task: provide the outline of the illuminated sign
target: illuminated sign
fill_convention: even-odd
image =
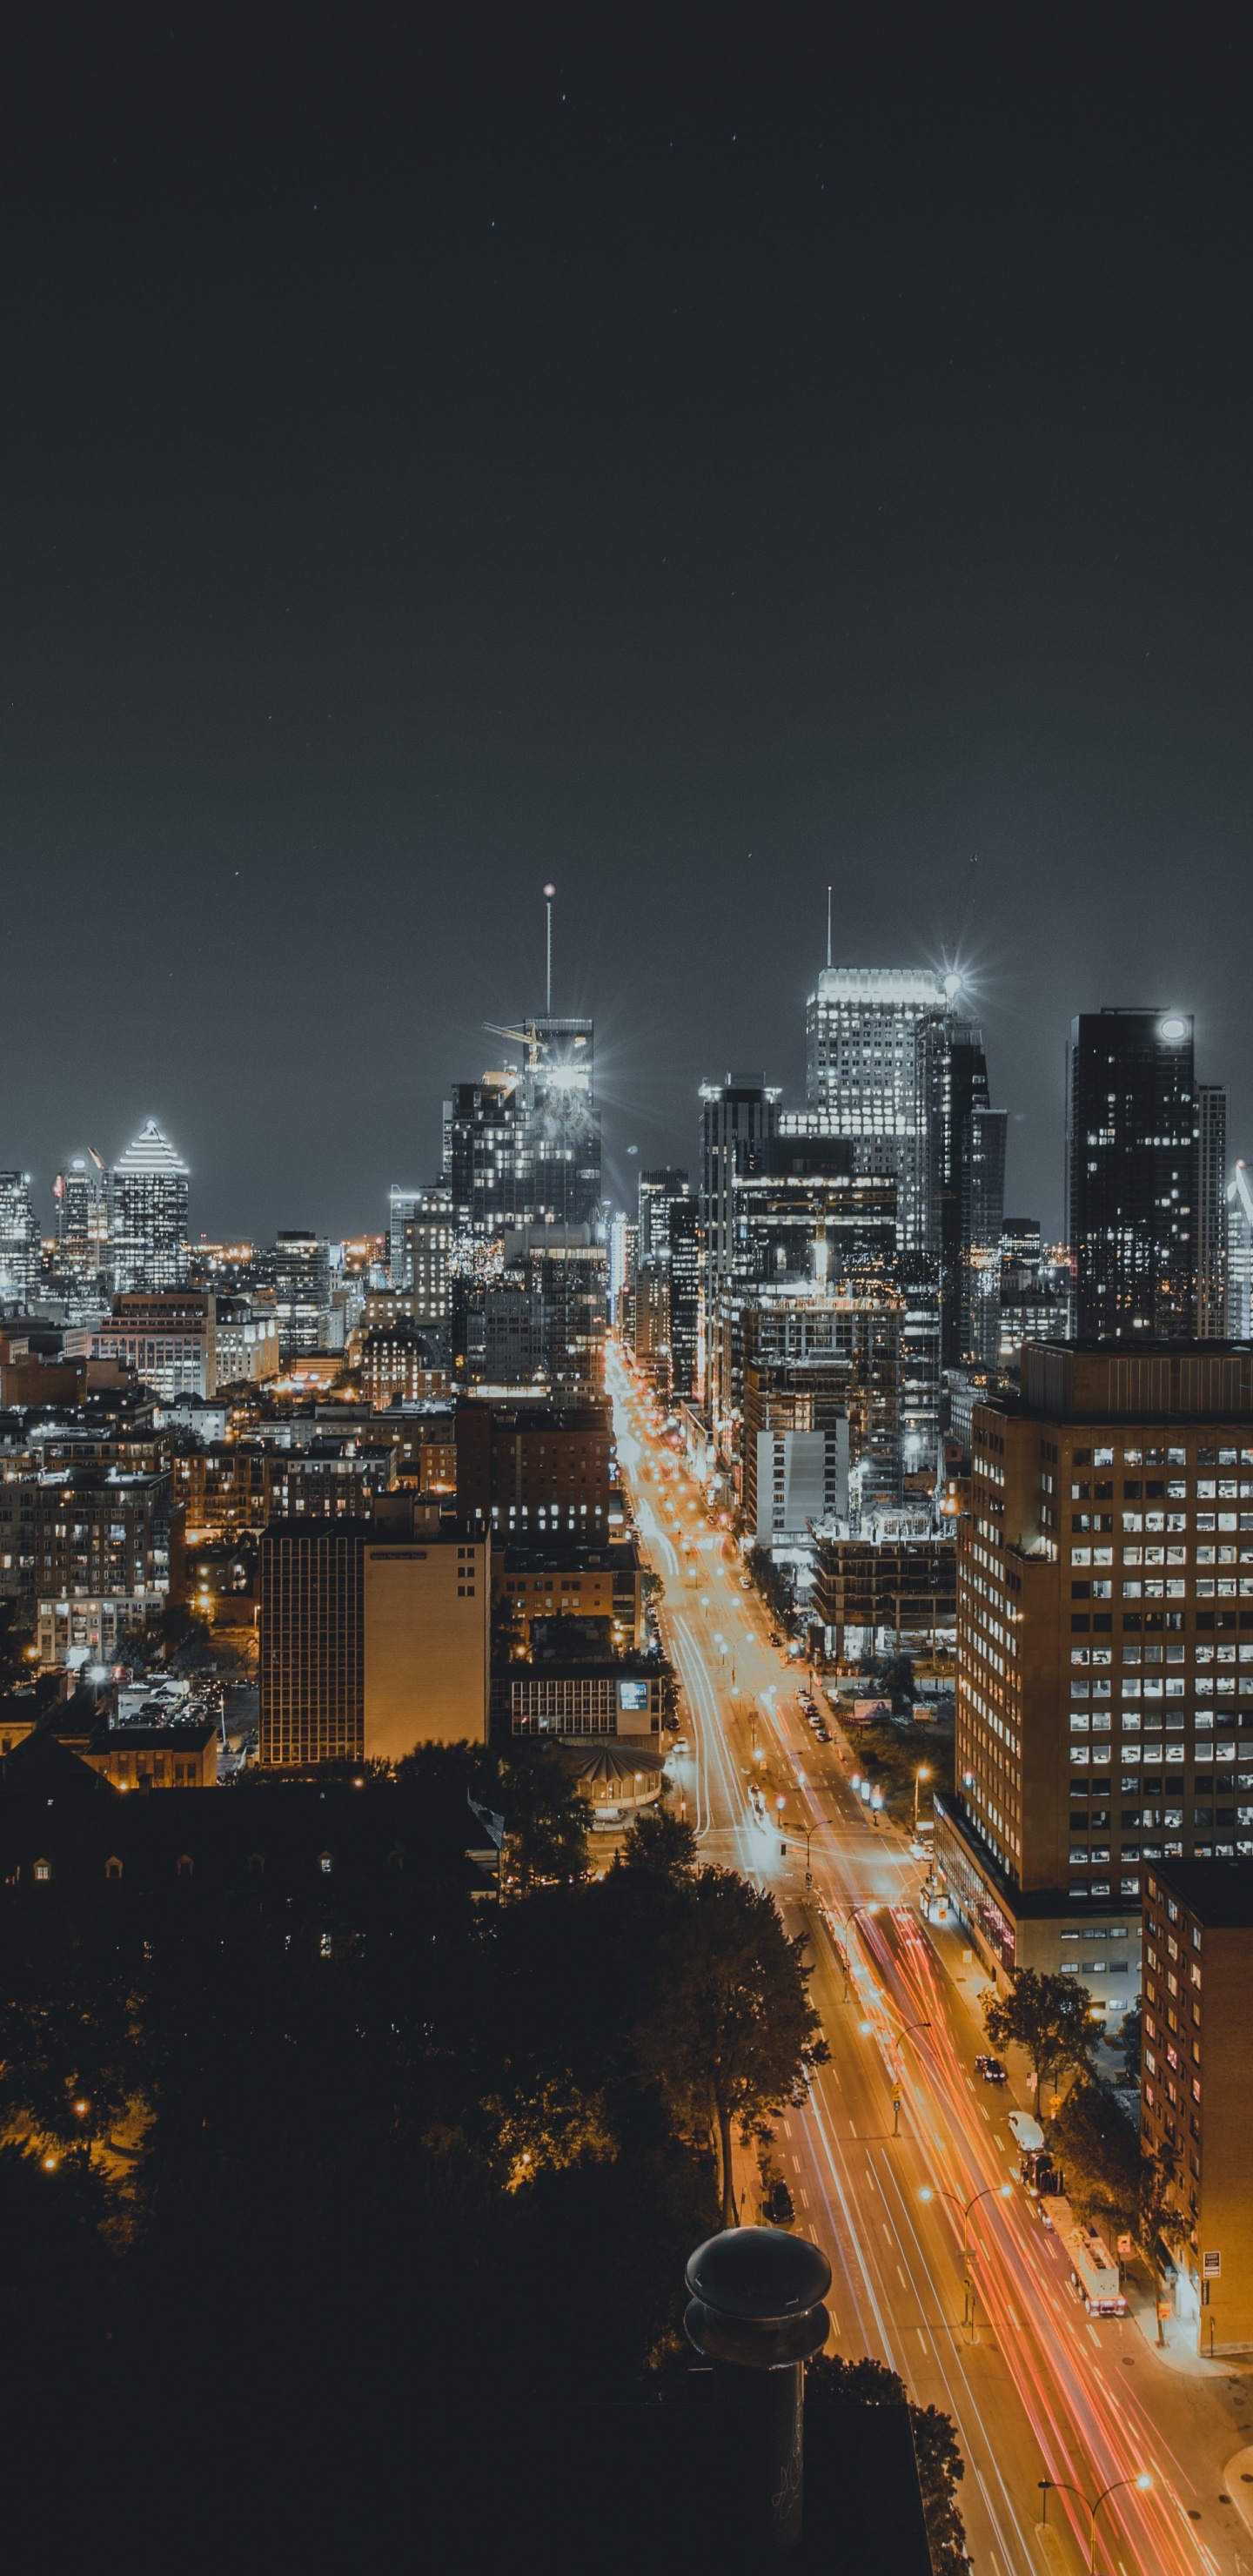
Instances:
[[[622,1681],[618,1687],[618,1700],[620,1709],[624,1711],[646,1711],[649,1704],[649,1689],[646,1681]]]

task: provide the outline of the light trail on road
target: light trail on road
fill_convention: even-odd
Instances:
[[[900,2372],[917,2400],[951,2414],[971,2474],[960,2497],[977,2566],[1004,2576],[1087,2568],[1088,2516],[1062,2486],[1048,2498],[1052,2556],[1040,2551],[1039,2479],[1070,2480],[1089,2495],[1149,2470],[1152,2489],[1121,2488],[1102,2508],[1097,2563],[1112,2576],[1231,2576],[1253,2565],[1220,2527],[1212,2545],[1187,2517],[1201,2505],[1180,2446],[1158,2420],[1173,2391],[1132,2321],[1089,2321],[1069,2290],[1069,2267],[1016,2183],[1016,2153],[998,2103],[981,2100],[972,2083],[970,2009],[914,1909],[918,1873],[887,1829],[876,1831],[852,1797],[835,1751],[811,1746],[786,1673],[761,1633],[760,1605],[741,1594],[694,1497],[669,1517],[656,1501],[658,1468],[670,1493],[676,1485],[673,1455],[650,1433],[636,1391],[616,1353],[609,1363],[621,1458],[643,1543],[664,1583],[661,1628],[685,1698],[690,1755],[671,1765],[690,1798],[703,1857],[737,1868],[774,1893],[793,1929],[807,1930],[815,1962],[811,1990],[832,2053],[804,2105],[780,2123],[806,2226],[831,2258],[836,2346],[852,2357],[867,2351]],[[978,2191],[968,2233],[978,2326],[960,2324],[962,2206]],[[813,1890],[805,1891],[779,1843],[806,1862],[795,1820],[809,1824]],[[749,1731],[755,1731],[767,1821],[753,1812]],[[892,2135],[892,2090],[900,2090],[901,2134]],[[847,2005],[836,1946],[849,1958]],[[781,1794],[787,1809],[780,1832],[772,1803]],[[732,1654],[741,1697],[729,1695]],[[680,1550],[699,1568],[693,1585]]]

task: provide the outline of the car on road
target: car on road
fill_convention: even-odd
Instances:
[[[795,2218],[795,2206],[792,2194],[785,2180],[779,2179],[769,2189],[763,2202],[763,2213],[768,2224],[779,2226],[791,2225]]]
[[[814,1731],[817,1741],[824,1743],[830,1743],[832,1739],[828,1728],[822,1718],[818,1717],[814,1724]]]
[[[671,1749],[674,1754],[686,1755],[690,1749],[688,1739],[684,1734],[676,1735]]]
[[[780,1647],[783,1641],[780,1635],[774,1631],[770,1631],[768,1635],[768,1642],[770,1646],[776,1648]]]
[[[975,2070],[987,2084],[1002,2085],[1007,2081],[1006,2070],[999,2060],[987,2054],[977,2056],[975,2060]]]

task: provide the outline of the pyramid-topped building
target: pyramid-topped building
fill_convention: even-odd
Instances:
[[[155,1119],[150,1118],[113,1167],[113,1253],[116,1288],[120,1291],[166,1289],[184,1284],[187,1273],[188,1168]]]

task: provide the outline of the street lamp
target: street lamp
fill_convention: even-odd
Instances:
[[[973,2289],[969,2266],[969,2218],[971,2210],[983,2197],[996,2196],[1006,2199],[1012,2197],[1012,2184],[1007,2182],[1000,2185],[983,2187],[963,2203],[958,2194],[944,2188],[925,2185],[919,2191],[920,2200],[928,2202],[939,2196],[947,2198],[962,2210],[963,2228],[962,2252],[964,2305],[962,2325],[973,2323],[972,2303]]]
[[[923,1780],[931,1777],[930,1767],[926,1765],[920,1765],[915,1774],[914,1807],[914,1831],[916,1840],[919,1817],[919,1797],[920,1785]]]
[[[1068,2481],[1057,2481],[1046,2477],[1037,2482],[1043,2497],[1041,2522],[1045,2526],[1047,2517],[1047,2494],[1050,2489],[1057,2491],[1064,2489],[1078,2497],[1090,2513],[1089,2576],[1096,2576],[1096,2541],[1097,2519],[1101,2505],[1115,2492],[1130,2487],[1145,2493],[1153,2488],[1153,2478],[1146,2470],[1136,2475],[1111,2482],[1098,2496],[1095,2503],[1091,2503],[1084,2492]]]

